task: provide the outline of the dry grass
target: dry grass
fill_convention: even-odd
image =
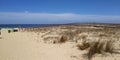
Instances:
[[[61,36],[60,41],[59,39],[59,43],[65,43],[67,40],[68,42],[68,40],[67,36]]]
[[[93,56],[94,55],[98,53],[99,54],[101,54],[103,52],[104,48],[102,47],[104,47],[104,43],[102,43],[98,41],[99,42],[94,42],[93,45],[91,45],[89,50],[87,54],[89,60],[91,60],[91,59]]]
[[[99,34],[99,37],[108,37],[108,35],[106,34]]]
[[[77,45],[78,49],[83,50],[84,50],[90,47],[90,44],[88,42],[84,41],[83,41],[82,45],[79,44]]]
[[[87,48],[88,52],[88,53],[84,55],[89,59],[87,60],[91,60],[91,59],[95,54],[99,54],[112,53],[116,53],[115,50],[114,46],[113,45],[114,41],[113,41],[109,40],[111,41],[101,42],[102,41],[90,42],[92,43],[84,41],[81,46],[80,44],[77,45],[78,49],[82,50],[86,50]]]
[[[114,41],[111,41],[111,40],[107,42],[106,41],[105,52],[114,53],[114,49],[113,45]]]
[[[0,37],[1,40],[3,38],[1,37]]]
[[[114,42],[110,40],[111,41],[102,42],[98,41],[91,44],[93,45],[91,45],[87,54],[88,59],[91,60],[92,57],[96,54],[103,54],[107,52],[108,53],[114,53],[114,49],[115,51],[113,44]]]

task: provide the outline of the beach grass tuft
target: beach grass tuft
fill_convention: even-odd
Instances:
[[[80,44],[77,45],[78,49],[82,50],[86,50],[87,48],[88,52],[89,53],[83,54],[89,59],[87,60],[91,60],[94,55],[96,54],[100,54],[104,55],[106,53],[114,53],[115,51],[114,44],[113,46],[114,41],[110,41],[112,40],[108,41],[104,41],[106,42],[100,41],[92,42],[88,42],[84,41],[81,46]]]
[[[82,44],[77,44],[78,49],[80,50],[84,50],[90,47],[90,44],[87,42],[85,41],[84,40]]]
[[[68,40],[67,36],[61,36],[60,41],[59,39],[59,43],[65,43],[67,40],[68,42]]]

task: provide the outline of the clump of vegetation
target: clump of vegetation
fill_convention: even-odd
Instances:
[[[105,52],[114,53],[115,52],[114,49],[113,45],[114,41],[111,41],[111,40],[107,42],[106,41]]]
[[[1,40],[3,38],[1,37],[0,37]]]
[[[108,37],[108,35],[104,34],[99,34],[99,37]]]
[[[91,44],[93,45],[91,45],[87,54],[88,59],[91,60],[91,59],[93,56],[94,55],[98,53],[99,54],[101,54],[104,50],[104,43],[102,41],[102,43],[98,41],[93,43]]]
[[[87,35],[81,35],[80,38],[84,40],[87,38]],[[85,40],[84,42],[86,42]]]
[[[67,36],[61,36],[60,40],[58,41],[61,43],[65,43],[67,40],[68,42],[68,40]]]
[[[112,53],[110,54],[115,53],[117,53],[115,51],[114,44],[113,46],[114,41],[110,41],[112,40],[108,41],[104,42],[106,41],[102,42],[104,41],[89,42],[83,41],[83,42],[80,46],[80,44],[77,45],[78,49],[82,50],[86,50],[87,48],[88,52],[88,53],[84,55],[90,60],[91,60],[91,59],[95,54],[99,54]]]
[[[77,45],[78,49],[83,50],[84,50],[90,47],[90,44],[88,42],[84,41],[83,42],[80,46],[80,44]]]

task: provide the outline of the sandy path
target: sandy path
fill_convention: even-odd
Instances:
[[[61,44],[62,45],[58,44],[47,44],[40,42],[39,43],[33,40],[35,38],[31,38],[35,35],[33,34],[35,33],[30,33],[30,34],[26,33],[18,33],[20,32],[16,33],[6,34],[2,36],[4,38],[0,40],[0,60],[80,60],[76,57],[77,58],[72,58],[72,56],[77,56],[79,54],[79,50],[78,50],[75,48],[73,43],[69,43]],[[29,35],[32,34],[34,35]]]

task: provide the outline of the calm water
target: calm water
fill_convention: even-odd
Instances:
[[[20,27],[24,28],[33,27],[37,27],[50,26],[56,26],[61,24],[0,24],[0,28],[15,28]]]

